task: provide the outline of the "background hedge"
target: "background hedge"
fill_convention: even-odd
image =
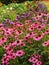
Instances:
[[[21,3],[27,1],[39,1],[37,0],[0,0],[1,3],[2,1],[2,3],[7,5],[8,4],[14,2]]]

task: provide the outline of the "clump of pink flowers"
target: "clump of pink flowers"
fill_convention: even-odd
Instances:
[[[18,15],[16,16],[18,17],[16,17],[14,22],[13,22],[10,20],[5,20],[5,22],[1,24],[0,22],[0,47],[2,47],[5,51],[1,59],[1,65],[12,65],[10,63],[12,62],[13,64],[14,65],[18,64],[19,65],[45,65],[46,64],[47,65],[48,60],[49,61],[48,55],[49,53],[49,27],[48,23],[49,17],[48,19],[49,13],[45,14],[47,13],[37,12],[33,14],[34,13],[30,11],[24,14]],[[27,14],[28,14],[28,16],[23,16]],[[31,15],[32,13],[32,17]],[[15,60],[13,61],[11,60]],[[49,65],[49,62],[48,64]]]
[[[42,45],[42,46],[46,47],[44,46],[49,46],[49,40],[45,41]]]
[[[29,59],[29,62],[33,63],[31,64],[34,65],[42,65],[41,57],[42,58],[41,56],[37,54],[33,54]]]

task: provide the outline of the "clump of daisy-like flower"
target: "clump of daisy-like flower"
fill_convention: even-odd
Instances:
[[[47,13],[43,12],[35,12],[34,15],[32,11],[28,11],[30,12],[24,12],[23,14],[17,15],[14,21],[14,22],[10,20],[6,19],[3,23],[0,23],[0,47],[4,49],[4,52],[0,58],[1,61],[1,65],[17,65],[15,64],[20,65],[49,65],[49,27],[48,23],[49,17],[49,13],[45,12]]]

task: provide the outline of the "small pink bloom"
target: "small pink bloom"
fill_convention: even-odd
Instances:
[[[39,36],[34,36],[33,39],[37,41],[39,41],[44,37],[41,35],[37,35]]]
[[[33,57],[32,56],[29,60],[30,62],[35,63],[39,60]]]
[[[22,42],[20,45],[21,47],[25,46],[25,43]]]
[[[45,42],[41,45],[44,46],[48,46],[49,44],[49,43]]]
[[[35,64],[40,65],[42,65],[42,63],[43,62],[39,61]]]
[[[16,53],[12,53],[12,59],[15,59],[16,57]]]
[[[16,53],[16,56],[20,57],[24,55],[24,52],[22,50],[18,50]]]
[[[4,49],[8,50],[10,48],[8,47],[10,46],[6,45],[5,44]]]

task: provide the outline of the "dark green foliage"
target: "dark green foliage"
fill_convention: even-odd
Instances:
[[[2,58],[5,51],[4,51],[3,47],[0,47],[0,60]]]
[[[3,50],[3,47],[0,46],[0,65],[1,65],[1,60],[5,52],[4,48]]]
[[[8,4],[12,2],[12,0],[0,0],[2,3],[7,5]]]
[[[27,1],[34,1],[32,0],[0,0],[2,3],[7,5],[8,4],[14,2],[21,3]]]

